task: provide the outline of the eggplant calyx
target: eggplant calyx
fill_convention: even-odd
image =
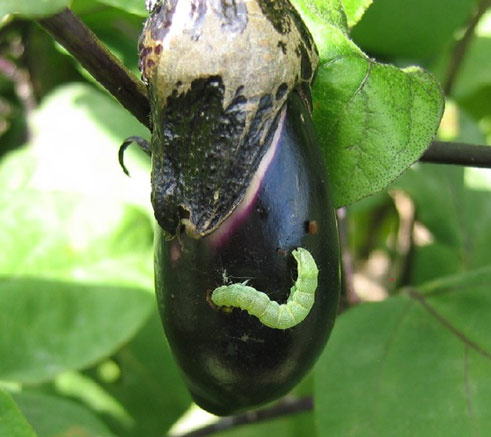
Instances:
[[[262,324],[274,329],[289,329],[301,323],[308,315],[314,303],[318,279],[318,269],[314,259],[308,250],[301,247],[291,252],[297,263],[298,276],[295,283],[290,290],[290,294],[286,303],[282,304],[270,299],[267,294],[243,283],[236,283],[219,287],[214,290],[211,296],[212,301],[216,306],[236,307],[246,311],[251,315],[257,317]]]

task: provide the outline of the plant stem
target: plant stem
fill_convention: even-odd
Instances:
[[[150,129],[152,124],[149,117],[150,109],[145,86],[140,80],[127,71],[121,62],[109,52],[88,27],[68,9],[64,9],[63,11],[55,15],[39,20],[40,24],[64,47],[68,50],[93,77],[100,83],[130,112],[143,124]]]
[[[40,20],[41,25],[49,31],[57,41],[61,44],[129,111],[143,124],[151,130],[150,108],[144,84],[125,69],[121,62],[111,54],[97,38],[68,8],[60,13],[44,19]],[[420,160],[424,162],[491,168],[491,147],[466,144],[434,141]],[[491,0],[486,0],[480,3],[479,11],[490,4]]]
[[[420,159],[420,161],[425,162],[443,164],[450,164],[474,167],[491,168],[491,146],[465,144],[467,143],[447,142],[433,141],[432,143]]]
[[[244,425],[262,422],[272,419],[312,410],[313,408],[313,401],[311,397],[305,397],[298,399],[290,399],[286,398],[273,406],[269,408],[248,412],[234,416],[226,417],[219,420],[216,423],[199,428],[188,433],[182,434],[172,437],[201,437],[234,428]]]
[[[478,5],[474,15],[470,18],[465,31],[461,39],[456,42],[447,71],[446,78],[443,88],[446,96],[451,95],[455,81],[462,65],[466,52],[473,37],[475,29],[481,18],[488,8],[491,7],[491,0],[481,0]]]

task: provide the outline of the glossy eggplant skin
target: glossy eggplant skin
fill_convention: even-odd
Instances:
[[[279,118],[272,158],[252,197],[246,199],[216,231],[200,239],[191,238],[183,232],[167,242],[161,228],[156,233],[155,265],[158,306],[169,343],[195,401],[206,410],[219,415],[227,415],[271,401],[287,393],[311,368],[326,343],[336,315],[340,288],[340,259],[335,211],[329,198],[325,165],[316,142],[308,109],[296,92],[292,92],[287,103],[286,115]],[[286,330],[267,328],[258,319],[239,309],[225,310],[212,305],[209,294],[216,288],[227,283],[249,280],[248,284],[268,294],[270,298],[282,303],[287,299],[291,287],[296,278],[296,266],[290,252],[297,247],[303,247],[313,255],[319,269],[319,282],[314,305],[306,319],[296,326]]]

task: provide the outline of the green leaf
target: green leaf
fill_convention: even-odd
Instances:
[[[360,21],[363,16],[365,12],[369,7],[372,4],[373,0],[343,0],[344,9],[348,20],[348,26],[351,28]]]
[[[424,164],[407,171],[405,175],[395,183],[394,187],[401,188],[409,194],[415,203],[417,210],[417,217],[430,231],[437,241],[452,247],[453,249],[462,248],[465,237],[466,228],[461,225],[464,213],[462,206],[464,199],[464,169],[460,167],[448,167]]]
[[[292,3],[304,17],[308,17],[310,21],[310,29],[315,35],[315,29],[324,27],[328,24],[330,24],[345,31],[347,31],[348,24],[345,12],[343,8],[343,4],[341,0],[291,0]]]
[[[355,259],[365,259],[370,252],[380,250],[390,253],[391,235],[397,232],[399,225],[399,217],[393,200],[388,193],[383,191],[372,196],[366,198],[349,206],[347,213],[349,234],[349,250]]]
[[[51,379],[63,371],[86,367],[116,351],[134,335],[148,316],[154,302],[152,295],[139,289],[51,281],[32,278],[4,280],[0,282],[0,356],[0,379],[17,382],[39,382]]]
[[[491,69],[491,60],[489,56],[491,48],[491,37],[486,37],[478,37],[471,41],[460,71],[455,83],[455,88],[453,94],[457,99],[462,98],[477,91],[482,87],[491,85],[491,79],[490,75]]]
[[[130,115],[109,97],[85,85],[71,85],[59,89],[43,101],[43,105],[34,113],[31,127],[34,134],[30,147],[14,152],[2,161],[0,169],[0,219],[2,223],[0,230],[0,274],[4,278],[0,286],[0,379],[25,382],[36,382],[50,380],[63,371],[84,368],[113,353],[132,338],[146,320],[154,304],[152,260],[153,246],[151,210],[148,199],[148,165],[138,165],[135,154],[128,155],[134,176],[131,180],[124,176],[117,161],[118,146],[125,136],[136,133],[146,133]]]
[[[452,43],[456,31],[462,28],[471,15],[476,4],[477,0],[410,0],[377,0],[367,11],[363,18],[353,30],[352,37],[362,48],[370,53],[385,57],[389,56],[422,61],[438,56]]]
[[[101,3],[116,7],[131,13],[144,17],[148,16],[148,12],[146,11],[145,4],[144,0],[99,0]]]
[[[348,204],[383,189],[419,158],[430,143],[436,131],[442,114],[443,104],[438,86],[428,74],[416,68],[401,70],[391,66],[378,64],[363,57],[342,57],[321,67],[314,90],[317,100],[313,116],[325,151],[332,182],[336,207]]]
[[[20,1],[14,0],[3,0],[0,4],[0,22],[2,17],[8,14],[18,14],[27,17],[36,17],[53,14],[68,6],[71,0],[24,0]]]
[[[487,356],[491,361],[491,340],[489,318],[491,307],[491,295],[490,291],[491,277],[491,265],[468,272],[434,280],[419,287],[418,291],[423,295],[419,298],[424,300],[427,305],[436,309],[441,318],[450,322],[453,329],[468,340],[470,347]]]
[[[103,370],[100,366],[87,372],[102,388],[123,406],[125,410],[133,419],[131,423],[117,421],[112,424],[112,428],[116,430],[118,435],[123,435],[129,437],[152,436],[163,435],[177,420],[191,404],[191,399],[180,373],[172,357],[169,347],[166,343],[164,334],[160,319],[155,310],[152,316],[136,336],[112,358],[118,367],[118,377],[114,379],[105,379]]]
[[[478,121],[481,119],[486,118],[491,114],[491,84],[487,84],[471,93],[457,98],[459,105]],[[480,128],[489,136],[491,132],[490,126],[485,122]],[[485,143],[483,140],[479,144]]]
[[[119,402],[103,389],[98,383],[88,376],[78,371],[68,371],[60,375],[52,382],[37,387],[39,391],[42,391],[48,394],[54,393],[58,396],[75,400],[89,409],[93,411],[97,411],[99,417],[104,417],[105,422],[114,430],[112,425],[112,420],[127,425],[131,424],[132,419],[128,413]],[[110,358],[98,362],[97,366],[105,376],[113,379],[119,377],[119,369],[117,364]]]
[[[410,195],[416,206],[416,217],[430,232],[434,240],[434,244],[441,246],[437,251],[433,252],[434,259],[427,261],[431,264],[425,268],[424,275],[426,279],[438,278],[438,269],[432,274],[432,265],[453,266],[456,272],[470,270],[488,265],[491,258],[491,229],[489,225],[491,218],[491,198],[489,194],[489,182],[487,190],[470,188],[475,184],[475,177],[471,181],[470,176],[476,176],[476,169],[426,164],[421,164],[409,170],[393,187],[401,188]],[[416,254],[421,250],[416,246]],[[415,272],[416,277],[420,272]]]
[[[117,147],[126,135],[139,132],[138,123],[123,109],[108,97],[86,86],[73,85],[61,89],[50,96],[34,115],[33,131],[35,135],[29,147],[11,154],[3,160],[0,169],[0,183],[3,189],[0,193],[0,245],[3,249],[0,255],[0,274],[6,276],[37,276],[65,281],[82,281],[153,288],[152,254],[153,246],[151,209],[149,204],[148,171],[146,167],[138,166],[133,154],[127,155],[134,173],[131,179],[123,174],[117,162]],[[114,136],[112,132],[118,132],[119,138]]]
[[[474,37],[467,48],[463,62],[455,81],[455,85],[452,91],[452,96],[456,99],[460,106],[464,108],[477,120],[488,117],[491,112],[491,61],[489,55],[491,48],[491,32],[489,29],[485,35]],[[487,132],[489,135],[489,123],[481,126],[483,130],[487,128]]]
[[[71,437],[75,436],[92,437],[111,437],[113,435],[105,425],[90,411],[75,402],[64,399],[37,393],[22,392],[15,395],[14,398],[22,411],[26,416],[40,437]]]
[[[414,285],[418,285],[433,279],[453,274],[461,269],[461,260],[459,252],[447,245],[443,244],[437,242],[426,246],[413,248],[413,254],[411,260],[411,273],[410,282]]]
[[[142,16],[124,12],[119,9],[103,5],[99,5],[91,10],[83,13],[83,19],[85,24],[92,30],[108,49],[111,53],[118,57],[124,64],[129,69],[137,76],[141,76],[138,67],[138,55],[137,42],[142,29],[142,23],[143,21]],[[97,82],[86,70],[77,63],[76,65],[80,72],[91,81],[95,83]],[[84,2],[81,6],[86,6]],[[141,3],[143,9],[143,0]]]
[[[20,411],[18,407],[12,399],[9,394],[5,392],[1,387],[0,390],[0,437],[36,437],[35,433],[25,418]]]
[[[490,271],[491,266],[486,266],[479,269],[473,270],[469,272],[456,274],[443,277],[428,282],[418,287],[418,290],[425,295],[431,295],[440,292],[454,291],[455,290],[472,287],[481,287],[491,280]]]
[[[364,304],[349,311],[339,318],[328,345],[316,368],[316,407],[320,435],[381,436],[389,435],[406,436],[435,436],[488,435],[491,431],[491,325],[489,321],[491,268],[451,278],[376,304]]]
[[[435,135],[443,112],[443,97],[439,86],[430,74],[416,67],[400,69],[390,65],[380,64],[369,58],[348,38],[341,20],[330,19],[322,23],[314,8],[303,5],[301,11],[315,38],[320,53],[320,65],[313,89],[314,109],[313,116],[321,146],[325,152],[335,205],[339,207],[356,201],[384,188],[420,157]]]
[[[59,279],[65,281],[92,282],[144,287],[150,291],[152,287],[152,259],[151,254],[152,234],[149,218],[139,210],[134,210],[111,199],[95,198],[74,193],[49,192],[34,190],[20,190],[16,192],[5,192],[0,195],[0,202],[2,226],[0,230],[0,244],[3,249],[0,255],[0,275],[17,277],[25,275]]]

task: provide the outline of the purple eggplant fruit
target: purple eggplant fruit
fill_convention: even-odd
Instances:
[[[227,220],[214,232],[198,240],[183,232],[168,242],[162,231],[157,231],[155,264],[157,299],[167,338],[193,397],[200,406],[216,414],[226,415],[270,401],[288,392],[311,368],[326,343],[336,315],[340,285],[340,259],[335,214],[328,193],[324,163],[314,137],[309,113],[295,91],[290,95],[284,117],[279,120],[275,140],[264,160],[264,169],[260,168],[252,182],[253,189]],[[319,266],[319,276],[314,305],[306,319],[291,329],[272,329],[262,324],[258,319],[239,309],[224,310],[213,305],[210,298],[212,291],[223,284],[248,280],[250,285],[265,292],[276,302],[285,302],[297,274],[291,251],[298,247],[307,248]]]
[[[325,165],[312,127],[310,87],[318,61],[317,52],[310,34],[289,0],[149,0],[151,11],[140,39],[140,67],[148,88],[152,111],[153,134],[150,145],[133,137],[124,144],[120,152],[133,140],[152,156],[152,203],[158,224],[155,243],[155,280],[159,309],[167,338],[189,389],[198,405],[216,414],[227,415],[271,401],[288,392],[310,369],[326,343],[336,315],[340,286],[340,259],[335,213],[329,197]]]

